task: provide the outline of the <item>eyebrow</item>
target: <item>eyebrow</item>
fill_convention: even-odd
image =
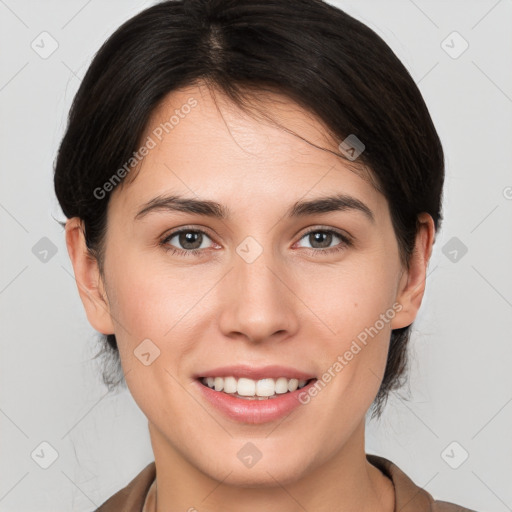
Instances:
[[[228,219],[230,215],[229,209],[220,203],[210,200],[201,200],[193,198],[188,198],[178,195],[171,195],[167,196],[158,196],[145,203],[142,208],[135,216],[135,221],[152,212],[162,211],[181,212],[203,215],[222,220]],[[305,201],[299,201],[295,203],[289,208],[285,214],[288,217],[302,217],[315,214],[319,214],[340,211],[358,211],[362,213],[373,223],[375,222],[375,216],[369,207],[357,198],[343,194],[330,195],[332,196],[321,197]]]

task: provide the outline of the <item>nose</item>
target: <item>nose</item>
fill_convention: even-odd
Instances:
[[[244,338],[253,343],[260,343],[270,339],[274,341],[282,340],[291,336],[297,331],[299,325],[297,311],[299,300],[294,294],[293,287],[289,282],[291,273],[287,272],[285,267],[278,259],[273,257],[271,250],[264,250],[255,261],[249,262],[237,254],[234,255],[234,268],[229,272],[223,285],[222,309],[219,320],[220,328],[225,336],[232,338]]]

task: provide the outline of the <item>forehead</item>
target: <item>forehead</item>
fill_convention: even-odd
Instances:
[[[151,115],[140,142],[140,147],[146,146],[145,155],[135,169],[135,178],[114,191],[124,205],[149,199],[159,194],[179,191],[228,203],[243,201],[247,205],[254,201],[256,205],[279,200],[289,202],[305,196],[332,193],[333,189],[372,201],[383,201],[381,196],[361,171],[341,158],[336,142],[321,121],[285,96],[267,92],[249,98],[254,108],[249,115],[221,94],[200,84],[175,91],[167,95]]]

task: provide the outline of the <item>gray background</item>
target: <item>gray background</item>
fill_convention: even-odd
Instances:
[[[447,173],[444,206],[445,221],[434,250],[423,308],[416,322],[411,346],[410,386],[391,398],[381,421],[368,422],[367,451],[388,457],[434,496],[482,511],[501,512],[512,510],[512,314],[512,153],[512,1],[353,0],[334,3],[370,26],[389,43],[420,86],[446,151]],[[0,511],[91,511],[125,484],[153,459],[145,419],[127,391],[107,396],[92,356],[97,348],[95,334],[86,319],[74,282],[61,228],[55,219],[63,219],[52,190],[52,166],[71,100],[92,57],[104,40],[124,21],[153,2],[81,0],[56,1],[0,0],[0,156],[0,226],[2,235],[0,277],[0,425],[2,441],[0,476]],[[46,469],[40,467],[51,463],[53,450],[58,458]],[[59,47],[49,56],[53,44]]]

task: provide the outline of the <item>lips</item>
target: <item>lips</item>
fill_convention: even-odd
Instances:
[[[234,365],[230,366],[223,366],[197,372],[193,377],[196,379],[200,379],[204,377],[224,377],[231,376],[237,378],[246,378],[254,380],[259,380],[267,378],[272,378],[276,379],[283,377],[288,379],[307,380],[317,378],[314,374],[302,371],[291,367],[279,365],[271,365],[263,367],[258,367],[247,365]]]
[[[241,423],[256,425],[279,420],[287,416],[294,410],[298,409],[302,406],[303,414],[307,414],[311,409],[303,406],[306,404],[299,398],[304,394],[308,394],[310,388],[315,385],[316,379],[314,379],[302,388],[262,400],[249,400],[245,397],[239,398],[234,395],[216,391],[201,383],[198,378],[192,383],[196,388],[198,393],[205,401],[206,406],[218,411],[226,417],[236,422]]]

